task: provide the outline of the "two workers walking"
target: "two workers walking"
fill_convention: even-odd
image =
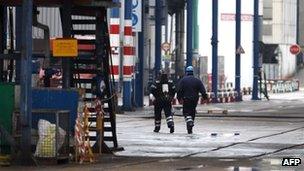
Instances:
[[[185,119],[188,134],[192,134],[192,129],[194,125],[194,121],[196,112],[196,108],[198,101],[200,92],[202,96],[205,100],[207,97],[206,91],[203,83],[199,79],[194,77],[193,72],[193,67],[189,65],[186,69],[186,75],[180,80],[176,89],[174,84],[172,80],[169,80],[167,74],[161,71],[157,80],[152,84],[151,88],[151,92],[155,98],[154,105],[155,123],[155,127],[154,132],[159,132],[161,124],[161,113],[164,109],[168,128],[170,129],[170,133],[174,133],[174,124],[172,110],[172,105],[171,103],[177,91],[177,98],[180,103],[183,104],[183,115]]]

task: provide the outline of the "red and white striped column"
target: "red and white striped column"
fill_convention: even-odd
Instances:
[[[124,35],[124,46],[123,50],[124,54],[123,63],[123,75],[124,81],[131,81],[133,77],[134,69],[134,60],[135,50],[134,43],[134,39],[132,31],[132,20],[125,20]]]
[[[114,8],[112,9],[111,9],[110,28],[110,38],[111,52],[113,65],[111,69],[111,74],[115,75],[114,76],[115,82],[119,82],[120,66],[119,68],[120,62],[120,23],[119,8]],[[118,1],[119,3],[119,0],[115,0]]]

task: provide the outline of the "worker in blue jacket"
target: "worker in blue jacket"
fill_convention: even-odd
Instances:
[[[196,112],[196,108],[199,98],[199,93],[201,93],[202,97],[207,100],[207,96],[205,88],[202,82],[202,81],[197,78],[194,77],[193,72],[193,67],[189,65],[186,69],[186,76],[185,76],[179,81],[177,95],[179,102],[183,104],[183,114],[185,118],[188,134],[192,134],[192,128],[194,125],[194,121]]]
[[[159,132],[161,124],[161,114],[162,110],[164,110],[166,118],[168,128],[170,128],[170,133],[174,133],[174,124],[172,110],[172,105],[171,103],[174,97],[176,92],[175,87],[172,80],[169,80],[167,75],[162,69],[159,74],[159,78],[152,84],[150,90],[154,97],[155,98],[154,103],[155,124],[155,127],[154,132]]]

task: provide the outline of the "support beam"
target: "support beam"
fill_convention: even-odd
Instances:
[[[5,38],[6,34],[6,7],[4,6],[0,6],[0,54],[3,54],[4,52],[4,50],[6,46],[6,36]],[[0,82],[3,82],[4,81],[3,74],[4,64],[4,60],[2,59],[0,59]]]
[[[132,23],[132,0],[125,0],[125,15],[124,40],[124,54],[123,65],[124,63],[123,70],[123,98],[123,109],[127,111],[129,111],[133,110],[132,99],[132,83],[134,68],[134,44],[133,40]]]
[[[73,0],[71,1],[73,6],[77,6],[96,7],[104,7],[109,8],[116,7],[120,7],[120,3],[117,3],[105,0]],[[64,4],[66,0],[50,0],[52,1],[44,0],[33,0],[33,4],[38,7],[59,7],[64,6]],[[0,5],[15,6],[21,6],[22,4],[22,0],[1,0],[0,3]]]
[[[187,0],[187,53],[186,66],[192,66],[193,50],[193,5],[192,0]]]
[[[296,19],[296,42],[299,46],[300,44],[300,35],[299,37],[300,33],[300,0],[296,0],[297,11],[296,14],[297,12]],[[300,58],[300,55],[298,55],[297,58]],[[303,0],[301,1],[304,2]]]
[[[17,51],[21,51],[22,45],[21,41],[22,33],[22,18],[23,14],[22,9],[21,7],[16,7],[16,18],[15,23],[16,29],[15,27],[16,37],[16,49]],[[19,60],[16,60],[16,75],[15,80],[16,84],[20,84],[21,74],[21,61]],[[20,57],[18,58],[20,59]]]
[[[301,39],[302,41],[302,39],[300,35],[301,35],[300,32],[300,26],[301,28],[300,21],[301,23],[300,18],[300,0],[296,0],[297,9],[295,10],[297,10],[296,19],[296,43],[301,46],[303,46]],[[299,65],[303,64],[303,52],[299,53],[296,57],[297,66],[301,66]],[[302,0],[301,0],[302,4],[304,1]]]
[[[161,68],[161,51],[162,27],[162,4],[163,0],[158,0],[154,2],[156,3],[155,6],[155,69],[155,75],[156,77],[158,73]]]
[[[175,58],[176,56],[175,64],[176,62],[175,69],[175,81],[179,80],[184,74],[184,42],[185,24],[184,16],[185,14],[183,7],[182,9],[178,10],[175,15],[176,20],[175,27],[176,33],[175,37],[176,41],[175,40],[176,52]]]
[[[141,29],[142,31],[138,33],[138,68],[136,73],[135,90],[135,97],[136,107],[143,107],[144,105],[144,88],[143,84],[144,74],[144,52],[145,28],[145,13],[144,9],[145,5],[145,0],[142,0],[142,16],[141,18],[143,19]]]
[[[23,0],[22,13],[22,38],[21,61],[21,93],[20,102],[21,122],[22,126],[21,131],[22,136],[21,137],[21,149],[22,153],[20,157],[21,157],[21,162],[26,165],[31,164],[32,155],[31,148],[31,133],[32,123],[31,125],[32,117],[32,89],[31,85],[32,63],[32,22],[33,0]]]
[[[241,101],[242,100],[241,87],[241,55],[240,53],[236,53],[235,64],[235,92],[236,90],[238,94],[236,99],[237,101]],[[235,46],[236,52],[241,45],[241,0],[236,0],[236,35]]]
[[[259,75],[258,73],[260,68],[259,63],[259,35],[260,31],[259,22],[259,0],[254,0],[254,23],[253,43],[253,50],[254,54],[253,59],[253,87],[252,100],[260,100],[260,98],[258,96],[258,83]]]
[[[120,54],[121,49],[120,44],[120,23],[121,25],[120,18],[120,9],[118,8],[112,8],[110,12],[110,30],[109,28],[110,33],[110,37],[111,53],[113,64],[111,73],[113,74],[115,83],[120,87],[120,85],[119,78],[122,73],[120,73],[122,67],[121,63]],[[113,0],[113,2],[119,2],[119,0]]]
[[[62,25],[62,29],[63,37],[65,38],[69,38],[71,37],[72,21],[71,23],[72,1],[70,0],[65,0],[64,3],[63,7],[60,8],[61,21]],[[69,58],[62,58],[62,68],[63,72],[62,74],[63,88],[67,89],[71,87],[72,83],[72,79],[71,64],[71,59]]]
[[[199,33],[198,16],[198,10],[199,6],[198,8],[199,3],[198,0],[192,0],[193,2],[193,52],[197,54],[195,55],[198,55],[199,43]]]
[[[212,0],[212,33],[213,31],[212,38],[212,43],[211,41],[212,47],[212,91],[214,94],[213,102],[218,102],[217,98],[218,84],[218,0]]]

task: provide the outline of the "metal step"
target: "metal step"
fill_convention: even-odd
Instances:
[[[73,79],[74,83],[83,83],[88,84],[92,83],[92,79],[74,79],[74,81]]]
[[[106,117],[105,115],[104,119],[104,123],[110,123],[111,122],[111,118],[110,117]],[[96,117],[89,117],[88,120],[90,122],[96,122]]]
[[[113,130],[113,128],[111,127],[105,127],[103,128],[105,132],[112,132]]]
[[[96,8],[97,9],[95,10],[91,7],[76,7],[72,9],[72,15],[87,16],[91,16],[95,17],[96,15],[96,10],[98,9],[100,10],[100,8]]]
[[[85,92],[88,93],[92,93],[92,89],[85,89]]]
[[[114,140],[112,136],[111,137],[107,136],[106,136],[102,138],[104,139],[102,140],[107,141],[113,141]],[[95,136],[90,136],[89,139],[91,141],[96,141],[97,139],[97,137]]]
[[[83,101],[86,102],[92,102],[96,100],[96,98],[83,98]]]
[[[95,59],[74,59],[73,62],[77,64],[84,64],[91,65],[89,64],[93,65],[91,64],[97,64],[97,60]]]
[[[111,122],[111,119],[109,118],[104,118],[104,122]]]
[[[78,39],[78,44],[91,44],[95,45],[96,41],[95,39]]]
[[[105,127],[103,128],[104,132],[112,132],[112,128],[110,127]],[[89,127],[89,131],[100,131],[95,127]]]
[[[96,122],[96,118],[94,117],[89,117],[88,120],[90,122]]]
[[[76,59],[78,60],[83,59],[95,59],[96,58],[95,55],[96,57],[95,53],[95,49],[94,51],[92,50],[81,50],[83,51],[78,51],[78,55]]]
[[[96,31],[94,30],[73,30],[71,31],[72,35],[95,35]]]
[[[101,72],[96,69],[78,69],[74,68],[73,73],[74,74],[99,74],[97,73]]]
[[[76,25],[85,24],[83,25],[90,24],[96,24],[96,20],[86,19],[73,19],[72,22],[72,24],[76,24],[74,25],[78,24]]]
[[[106,136],[102,139],[104,139],[104,141],[113,141],[115,139],[111,136],[112,137]]]

